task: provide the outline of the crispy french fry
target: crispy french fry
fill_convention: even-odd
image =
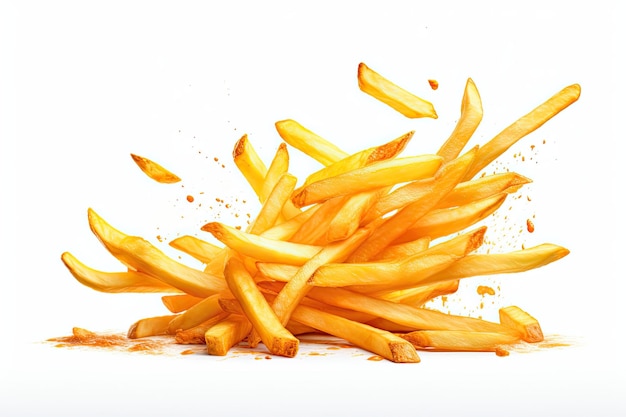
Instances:
[[[64,252],[61,257],[62,261],[77,281],[88,287],[101,292],[112,293],[135,292],[141,293],[154,292],[178,292],[179,290],[167,284],[144,273],[132,270],[121,272],[107,272],[96,270],[85,265],[68,252]]]
[[[276,222],[280,217],[282,213],[284,205],[289,201],[290,196],[296,186],[297,178],[290,174],[283,174],[277,181],[274,187],[268,196],[261,208],[258,215],[250,226],[248,232],[252,234],[260,234],[274,226]]]
[[[471,78],[467,80],[462,101],[461,110],[461,115],[450,137],[446,140],[437,153],[438,155],[442,156],[444,163],[452,160],[459,155],[478,127],[482,119],[483,114],[482,103],[479,93],[473,80]]]
[[[379,293],[374,295],[378,298],[394,302],[420,307],[430,300],[439,296],[451,294],[455,293],[458,289],[459,285],[459,280],[455,280],[453,281],[446,281],[433,284],[422,285],[422,286],[386,292],[382,294]]]
[[[333,242],[345,239],[352,235],[360,226],[362,217],[372,205],[386,189],[367,191],[350,196],[341,207],[331,221],[326,232],[326,242]]]
[[[289,165],[289,155],[286,143],[281,143],[278,148],[268,168],[261,188],[260,197],[261,202],[265,202],[265,201],[282,176],[288,173]]]
[[[517,334],[473,331],[453,330],[425,330],[412,332],[400,335],[399,336],[412,343],[416,348],[421,349],[448,351],[494,351],[501,346],[516,343],[521,339]]]
[[[276,240],[291,241],[298,242],[292,239],[295,234],[301,229],[303,224],[306,222],[318,211],[321,206],[317,205],[309,208],[281,223],[276,225],[260,234],[260,236],[270,239]]]
[[[219,305],[220,294],[216,294],[206,298],[188,309],[183,313],[178,315],[169,322],[168,327],[168,334],[174,334],[179,330],[185,330],[201,324],[223,312]]]
[[[420,359],[414,347],[408,342],[396,335],[359,322],[354,321],[300,304],[295,310],[292,316],[294,320],[329,334],[342,338],[359,347],[379,355],[393,362],[408,363],[418,363]]]
[[[187,235],[176,238],[168,243],[170,246],[183,252],[206,264],[210,263],[212,259],[220,253],[223,249],[217,246],[193,236]]]
[[[295,121],[290,119],[275,122],[276,130],[285,142],[326,166],[345,158],[349,155],[335,145],[319,136]]]
[[[313,244],[317,245],[326,243],[327,237],[327,232],[334,217],[340,212],[342,208],[350,198],[350,196],[339,196],[327,200],[320,204],[313,206],[307,209],[317,208],[316,212],[300,225],[300,228],[288,239],[292,242],[307,244]]]
[[[358,67],[358,85],[361,90],[382,102],[388,105],[408,118],[423,118],[421,117],[437,118],[437,113],[431,103],[411,93],[395,84],[368,67],[368,66],[361,62]]]
[[[458,207],[441,209],[434,210],[424,216],[414,224],[406,229],[405,233],[396,239],[394,242],[396,244],[414,240],[426,236],[435,239],[455,233],[465,229],[473,225],[487,217],[498,209],[503,203],[507,196],[504,192],[503,193],[490,197]]]
[[[387,261],[409,257],[424,251],[429,247],[431,239],[426,236],[412,241],[386,247],[386,248],[372,259],[374,261]]]
[[[557,114],[579,99],[581,89],[579,84],[573,84],[563,89],[538,106],[530,112],[510,125],[481,147],[469,171],[466,173],[465,180],[469,180],[519,140],[528,134],[534,131]]]
[[[221,322],[229,316],[229,313],[222,313],[215,316],[203,323],[194,327],[184,330],[177,330],[175,334],[175,340],[177,344],[188,345],[186,344],[206,345],[206,332],[212,327]]]
[[[236,143],[233,150],[233,159],[236,165],[256,194],[261,201],[263,190],[267,168],[265,164],[261,159],[250,142],[247,135],[245,133]]]
[[[160,183],[164,183],[168,184],[180,182],[181,178],[176,175],[157,163],[147,158],[131,153],[131,156],[133,160],[146,175],[152,179]]]
[[[473,180],[463,182],[459,184],[441,200],[437,203],[436,208],[447,208],[464,205],[476,201],[502,193],[512,194],[517,191],[524,185],[532,182],[530,179],[513,172],[507,172],[483,176]]]
[[[129,329],[127,334],[128,338],[133,339],[153,336],[164,335],[168,334],[168,327],[171,320],[177,316],[173,315],[166,315],[164,316],[158,316],[141,319],[135,322]]]
[[[433,283],[460,279],[475,276],[479,276],[510,273],[516,273],[526,271],[544,266],[556,261],[568,255],[569,250],[560,246],[552,244],[542,244],[533,247],[507,253],[475,254],[469,255],[453,263],[447,268],[424,279],[423,283]]]
[[[538,321],[528,313],[516,306],[509,306],[499,309],[499,315],[500,321],[502,324],[518,331],[522,334],[522,339],[527,342],[532,343],[539,342],[544,340],[544,336]]]
[[[232,293],[239,302],[248,320],[250,321],[268,350],[273,354],[281,356],[291,357],[296,356],[300,342],[281,324],[276,315],[259,290],[254,281],[239,259],[231,257],[227,262],[224,272],[225,278]]]
[[[323,201],[336,196],[347,195],[393,185],[400,183],[429,177],[433,175],[441,165],[441,158],[435,155],[419,155],[380,161],[375,162],[364,167],[329,178],[317,181],[295,191],[292,200],[297,207],[302,207]]]
[[[232,227],[216,222],[212,222],[204,225],[201,229],[210,233],[217,239],[233,250],[246,256],[261,261],[283,263],[294,265],[302,265],[322,249],[318,246],[302,244],[270,239],[264,237],[242,232]]]
[[[235,345],[241,342],[248,335],[252,328],[252,325],[245,316],[230,315],[223,320],[209,328],[205,333],[205,342],[208,354],[210,355],[223,356],[227,355],[228,351]]]
[[[186,294],[178,294],[174,295],[166,295],[161,297],[162,302],[169,311],[173,313],[178,313],[183,312],[204,299],[200,297],[196,297]]]
[[[388,218],[378,227],[372,233],[364,243],[348,258],[348,262],[364,262],[372,259],[406,231],[407,227],[415,223],[430,211],[440,199],[456,186],[471,164],[477,149],[474,149],[463,156],[453,160],[442,166],[435,176],[435,181],[430,185],[428,194],[405,206],[392,216]]]

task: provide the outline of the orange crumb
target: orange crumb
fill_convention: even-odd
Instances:
[[[526,223],[528,232],[531,233],[533,233],[535,229],[533,222],[529,219],[527,219]]]
[[[439,86],[438,81],[433,79],[429,79],[428,82],[432,90],[437,90]]]
[[[186,195],[188,196],[186,198],[188,202],[192,203],[194,201],[194,197],[190,195]]]

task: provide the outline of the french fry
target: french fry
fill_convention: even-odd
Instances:
[[[404,289],[402,290],[388,291],[382,294],[375,294],[376,297],[382,299],[398,303],[410,305],[417,307],[421,307],[427,302],[439,296],[451,294],[455,293],[458,289],[459,285],[459,280],[454,280],[452,281],[446,281],[433,284],[422,285],[418,287]]]
[[[346,195],[394,185],[398,183],[416,180],[432,176],[441,165],[441,158],[435,155],[418,155],[413,156],[380,161],[375,162],[364,167],[329,178],[314,182],[302,188],[296,189],[292,200],[296,207],[302,207],[321,202],[336,196]]]
[[[267,172],[267,168],[250,142],[247,135],[245,133],[236,143],[233,150],[233,159],[236,165],[242,174],[261,201],[262,198],[264,183]]]
[[[270,239],[260,236],[242,232],[232,227],[216,222],[211,222],[202,226],[202,230],[210,233],[232,250],[254,259],[261,261],[282,263],[294,265],[302,265],[322,249],[318,246],[302,244]]]
[[[412,241],[386,247],[384,250],[377,255],[373,257],[372,261],[382,261],[405,258],[412,256],[425,250],[429,247],[431,239],[427,236]]]
[[[194,327],[184,330],[177,330],[175,333],[175,340],[177,344],[188,345],[186,344],[206,345],[206,334],[209,329],[229,317],[229,313],[222,313],[215,316],[203,323]]]
[[[500,321],[502,324],[518,331],[522,334],[522,339],[527,342],[531,343],[544,341],[543,333],[537,320],[525,311],[516,306],[509,306],[499,309],[499,315]]]
[[[371,69],[363,63],[360,63],[358,67],[358,85],[361,90],[391,107],[405,116],[409,118],[423,118],[421,117],[437,118],[437,113],[431,103],[411,93],[395,84]]]
[[[268,196],[254,221],[250,226],[248,232],[252,234],[260,234],[274,226],[276,222],[280,217],[282,213],[284,205],[289,201],[290,196],[296,186],[297,178],[290,174],[283,174],[277,181],[274,187]]]
[[[345,158],[349,155],[335,145],[319,136],[295,121],[290,119],[275,122],[276,129],[280,136],[285,142],[326,166]]]
[[[305,210],[283,222],[272,227],[261,233],[260,236],[270,239],[276,240],[293,241],[297,242],[298,241],[291,238],[301,229],[303,224],[309,220],[320,208],[320,206],[316,205]]]
[[[168,327],[168,334],[174,334],[179,330],[185,330],[201,324],[223,312],[219,305],[220,294],[216,294],[206,298],[188,309],[183,313],[178,315],[169,322]]]
[[[341,207],[332,219],[328,227],[325,240],[327,242],[333,242],[345,239],[352,235],[359,227],[361,223],[362,217],[372,205],[387,188],[383,189],[361,192],[349,197]]]
[[[154,336],[164,335],[168,334],[168,327],[170,322],[176,315],[166,315],[164,316],[158,316],[141,319],[132,324],[129,329],[127,334],[128,338],[133,339]]]
[[[399,335],[404,339],[412,343],[416,348],[421,349],[447,351],[494,351],[501,346],[517,343],[520,339],[518,335],[492,332],[484,332],[456,330],[455,331],[445,330],[425,330],[412,332]]]
[[[472,178],[479,172],[523,137],[532,132],[573,103],[578,100],[581,90],[580,85],[574,84],[563,89],[538,106],[530,112],[510,125],[481,147],[470,169],[466,174],[465,179],[468,180]]]
[[[343,207],[349,200],[351,196],[337,196],[329,199],[317,205],[313,206],[307,209],[317,208],[316,212],[311,215],[306,221],[301,224],[299,229],[292,235],[289,241],[297,243],[310,244],[317,245],[327,243],[327,233],[331,223],[337,214],[341,211]]]
[[[434,239],[449,235],[463,230],[471,226],[484,219],[496,211],[503,203],[507,196],[506,192],[480,200],[457,207],[432,210],[431,212],[425,215],[413,225],[407,228],[404,234],[397,238],[394,242],[396,244],[411,241],[426,236]]]
[[[502,193],[512,194],[517,191],[524,185],[532,182],[530,179],[514,172],[501,173],[483,176],[472,180],[463,182],[459,184],[441,200],[437,203],[436,208],[447,208],[465,205],[469,203]]]
[[[264,344],[272,354],[289,357],[295,356],[298,350],[299,342],[280,322],[271,308],[257,287],[252,277],[246,270],[243,264],[239,259],[232,257],[227,261],[224,272],[225,278],[232,293],[239,302],[247,318],[258,333]]]
[[[181,178],[157,163],[147,158],[131,153],[132,159],[145,174],[152,179],[160,183],[164,183],[168,184],[180,182]]]
[[[479,93],[473,80],[471,78],[467,80],[462,101],[461,110],[461,115],[453,131],[449,137],[440,148],[437,154],[443,158],[444,163],[452,160],[459,155],[478,127],[482,119],[483,115],[482,102]]]
[[[278,148],[268,168],[263,182],[261,187],[260,198],[261,202],[265,202],[265,201],[282,176],[288,173],[289,167],[289,155],[286,143],[281,143]]]
[[[215,256],[219,255],[223,248],[217,246],[193,236],[187,235],[176,238],[168,243],[170,246],[183,252],[206,264],[210,263]]]
[[[178,313],[183,312],[204,299],[200,297],[195,297],[188,294],[178,294],[174,295],[165,295],[161,297],[162,302],[169,311],[173,313]]]
[[[208,355],[225,356],[232,347],[245,339],[252,329],[252,325],[245,316],[229,315],[228,317],[207,329],[205,333],[205,342]]]
[[[112,293],[135,292],[139,293],[156,292],[178,292],[179,290],[167,284],[144,273],[130,270],[123,272],[107,272],[96,270],[85,265],[68,252],[64,252],[61,257],[62,261],[74,277],[82,284],[88,287],[101,292]]]

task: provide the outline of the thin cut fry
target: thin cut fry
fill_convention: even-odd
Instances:
[[[130,153],[133,160],[146,175],[152,179],[160,183],[166,183],[168,184],[180,182],[181,178],[176,175],[155,162],[147,158],[137,155]]]
[[[250,226],[248,232],[252,234],[260,234],[274,226],[276,222],[280,217],[282,213],[284,205],[288,202],[291,195],[296,185],[297,178],[290,174],[283,174],[277,181],[274,187],[263,204],[258,215]]]
[[[412,343],[416,348],[421,349],[448,351],[494,351],[503,345],[514,344],[520,340],[519,335],[491,332],[462,331],[438,330],[413,331],[399,336]]]
[[[524,185],[532,182],[532,180],[514,172],[508,172],[488,175],[460,183],[447,195],[437,203],[436,208],[447,208],[469,204],[469,203],[502,193],[512,194],[517,191]]]
[[[170,312],[174,313],[178,313],[183,312],[204,299],[205,298],[195,297],[188,294],[178,294],[174,295],[166,295],[161,298],[163,304]]]
[[[285,142],[326,166],[345,158],[349,155],[335,145],[319,136],[295,121],[290,119],[275,122],[275,126],[280,136]]]
[[[267,172],[267,168],[265,164],[261,159],[250,142],[247,135],[245,133],[236,143],[233,150],[233,159],[236,165],[256,194],[259,198],[261,200],[263,193],[263,186]]]
[[[409,92],[390,81],[371,69],[363,63],[360,63],[358,67],[358,83],[359,87],[362,91],[383,102],[402,114],[409,118],[419,118],[424,117],[437,118],[437,113],[431,103]]]
[[[176,315],[166,315],[164,316],[158,316],[141,319],[136,322],[129,328],[127,336],[131,339],[134,339],[152,336],[164,335],[168,334],[168,327],[170,322]]]
[[[175,334],[177,330],[185,330],[201,324],[223,312],[219,305],[220,294],[216,294],[205,299],[191,307],[183,313],[176,316],[168,325],[168,334]]]
[[[170,246],[183,252],[206,264],[210,263],[212,259],[220,253],[223,249],[217,246],[193,236],[187,235],[176,238],[168,243]]]

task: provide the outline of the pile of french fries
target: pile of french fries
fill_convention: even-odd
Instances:
[[[129,339],[170,334],[179,344],[205,344],[209,355],[226,355],[232,347],[244,342],[253,348],[262,343],[272,355],[296,357],[303,334],[320,333],[334,336],[394,362],[420,362],[419,350],[506,352],[507,346],[544,340],[538,321],[516,305],[499,309],[499,322],[444,313],[424,306],[430,299],[457,291],[461,278],[519,272],[545,266],[569,254],[566,248],[548,243],[506,253],[476,253],[484,241],[486,227],[476,225],[500,208],[507,197],[531,181],[515,172],[484,174],[484,169],[511,146],[577,100],[580,93],[580,85],[567,86],[483,144],[463,151],[482,119],[482,101],[473,80],[467,80],[459,120],[449,137],[434,154],[401,156],[414,132],[410,132],[386,143],[350,155],[292,119],[275,123],[282,141],[268,166],[261,160],[246,134],[236,142],[233,152],[234,163],[259,198],[261,209],[245,230],[215,221],[201,228],[217,240],[186,235],[171,241],[169,245],[203,262],[203,271],[172,259],[147,240],[117,230],[92,209],[87,210],[90,228],[108,251],[126,267],[122,272],[104,272],[88,267],[68,252],[62,253],[62,260],[78,282],[101,292],[160,292],[168,314],[135,321],[128,333]],[[362,63],[358,67],[358,88],[409,118],[438,117],[432,104],[400,87]],[[289,147],[297,149],[317,161],[321,167],[300,182],[289,171]],[[156,181],[171,183],[181,179],[150,159],[131,155],[144,172]]]

